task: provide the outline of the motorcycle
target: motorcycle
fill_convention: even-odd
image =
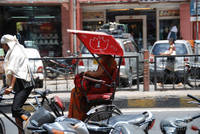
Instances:
[[[43,61],[45,68],[45,73],[46,77],[48,77],[50,79],[55,79],[61,75],[67,76],[65,75],[73,74],[75,70],[75,65],[72,61],[72,58],[58,59],[53,59],[45,57],[44,59],[43,57]]]
[[[196,114],[198,115],[195,115],[191,117],[186,117],[180,118],[172,117],[165,119],[160,122],[160,128],[163,134],[186,134],[187,126],[187,124],[198,118],[200,118],[200,114]],[[187,96],[197,101],[199,105],[200,102],[200,99],[197,98],[193,96],[188,94]],[[195,102],[190,102],[193,103],[197,103]]]
[[[41,91],[37,91],[33,92],[37,95],[35,96],[34,97],[36,102],[36,106],[34,106],[31,102],[30,104],[34,109],[35,110],[33,113],[25,123],[24,128],[22,128],[15,123],[9,116],[1,110],[0,111],[1,114],[3,115],[10,121],[19,129],[20,129],[26,134],[33,133],[33,131],[35,131],[38,126],[39,129],[41,125],[47,123],[52,123],[55,121],[56,117],[63,116],[64,114],[64,108],[58,96],[55,96],[53,97],[49,100],[46,96],[49,92],[49,90]],[[2,134],[6,134],[5,126],[3,122],[1,122],[0,127],[0,133]],[[2,88],[0,91],[0,103],[2,99],[3,100],[3,95],[4,93],[6,88]],[[50,109],[54,114],[53,114],[44,106],[45,102]],[[38,97],[41,97],[42,99],[40,103]],[[13,94],[15,93],[13,92],[12,92]],[[39,95],[41,96],[38,96]]]
[[[187,79],[187,83],[190,87],[194,88],[195,87],[200,87],[200,85],[197,83],[199,83],[200,75],[200,68],[198,64],[196,65],[194,65],[186,64],[186,73],[187,71],[186,75]]]
[[[137,134],[144,134],[144,130],[138,127],[139,126],[128,124],[126,118],[121,117],[125,120],[119,120],[115,122],[114,119],[109,119],[112,120],[112,123],[106,124],[89,121],[87,123],[76,119],[70,118],[63,116],[63,107],[60,101],[58,98],[54,99],[49,102],[46,97],[45,97],[47,93],[45,92],[36,92],[43,98],[41,103],[41,104],[40,104],[36,96],[36,100],[38,108],[35,108],[36,110],[29,120],[25,125],[24,130],[25,130],[25,134],[30,134],[34,133],[41,134],[48,134],[67,133],[88,134],[90,134],[94,132],[96,134],[100,133],[103,134],[103,133],[108,134]],[[44,100],[46,100],[51,109],[56,116],[57,117],[54,116],[47,110],[43,107],[40,106],[43,105]],[[62,110],[62,114],[58,112],[58,107]]]
[[[110,126],[114,126],[119,123],[121,122],[125,122],[130,125],[135,126],[136,126],[142,129],[145,134],[148,134],[148,131],[154,126],[155,120],[155,119],[153,115],[150,111],[146,111],[139,114],[124,114],[114,105],[100,105],[96,107],[91,109],[87,114],[88,117],[83,121],[88,124],[96,122],[102,124]],[[89,128],[88,129],[90,133],[97,133],[98,128],[93,129]],[[106,132],[107,133],[109,133],[110,130]],[[100,129],[99,132],[101,129],[100,127]]]
[[[200,128],[196,126],[192,125],[191,128],[193,131],[197,131],[198,133],[199,134],[200,134]]]
[[[35,91],[35,94],[40,96],[43,99],[40,103],[38,99],[39,96],[35,96],[36,103],[35,107],[31,102],[30,105],[34,106],[35,111],[34,112],[28,120],[24,123],[24,127],[22,128],[17,125],[14,121],[3,112],[0,109],[0,113],[1,113],[15,125],[25,133],[23,134],[44,134],[71,133],[84,134],[88,134],[92,131],[96,133],[104,133],[104,132],[112,134],[116,134],[120,133],[127,134],[144,134],[143,130],[135,125],[131,125],[126,122],[121,121],[117,122],[114,124],[108,124],[110,125],[104,124],[105,125],[95,122],[90,122],[86,123],[82,121],[76,119],[70,118],[63,116],[64,107],[58,97],[55,96],[49,100],[46,96],[49,92],[49,90],[44,90],[46,91]],[[0,125],[0,133],[2,134],[6,134],[4,123],[2,122]],[[50,109],[54,114],[52,114],[48,109],[47,111],[48,108],[45,108],[45,102]],[[2,101],[2,96],[4,92],[2,89],[0,95]]]

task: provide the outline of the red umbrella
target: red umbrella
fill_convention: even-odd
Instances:
[[[121,47],[117,41],[116,41],[114,37],[105,33],[101,32],[84,31],[82,30],[69,30],[71,29],[67,30],[69,32],[77,35],[77,36],[83,43],[91,53],[96,54],[112,55],[116,55],[123,56],[123,51]]]

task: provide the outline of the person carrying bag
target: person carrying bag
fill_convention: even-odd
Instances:
[[[9,94],[11,91],[15,91],[12,107],[12,113],[13,117],[15,117],[16,122],[19,126],[23,127],[23,121],[28,119],[29,116],[30,118],[30,113],[22,108],[24,104],[31,92],[34,87],[35,84],[32,75],[29,65],[29,60],[26,55],[25,52],[25,48],[20,44],[19,43],[16,37],[8,34],[2,36],[1,41],[1,45],[4,50],[6,54],[4,61],[4,68],[6,79],[6,83],[7,87],[5,90],[5,94]],[[18,130],[20,134],[22,134],[21,130]]]

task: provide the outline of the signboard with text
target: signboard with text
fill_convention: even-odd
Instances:
[[[190,14],[192,15],[200,15],[200,1],[198,0],[191,0],[190,3]],[[196,9],[196,7],[197,7],[197,8]],[[197,14],[196,13],[197,11]]]

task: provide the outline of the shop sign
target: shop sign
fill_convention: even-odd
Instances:
[[[196,10],[197,12],[197,14],[200,15],[200,1],[198,0],[191,0],[190,3],[190,14],[192,15],[196,15]],[[196,7],[197,7],[197,8],[196,9]]]
[[[200,17],[190,17],[190,21],[195,22],[196,21],[200,21]]]
[[[159,14],[160,17],[173,16],[179,16],[179,10],[161,10],[160,9]]]
[[[86,19],[103,19],[104,17],[104,12],[84,12],[83,14],[83,18]]]

